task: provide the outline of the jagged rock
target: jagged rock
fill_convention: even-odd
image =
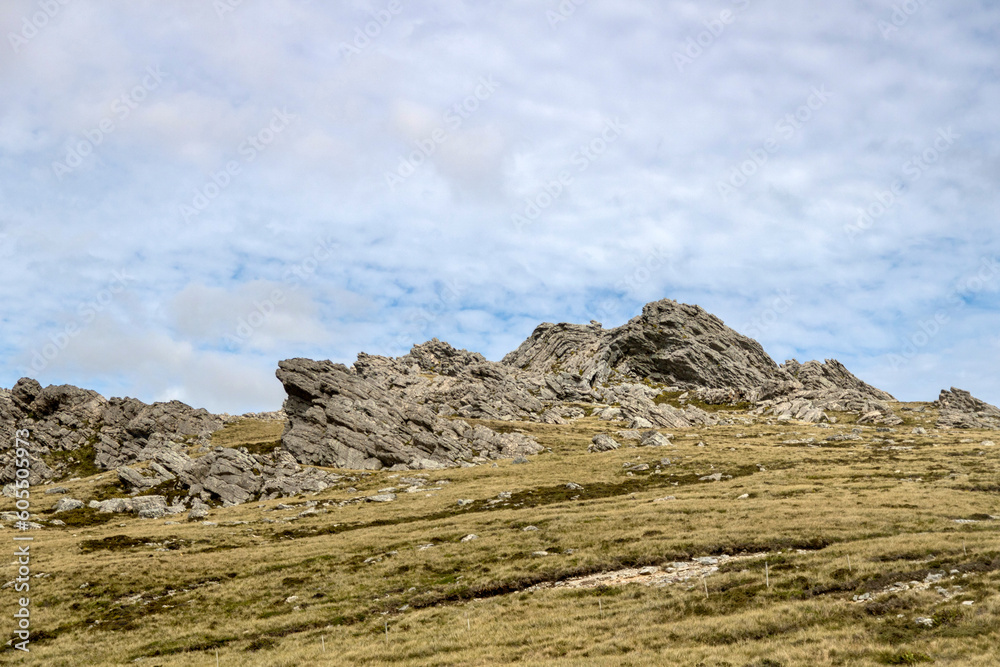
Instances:
[[[877,401],[895,401],[894,397],[890,394],[865,383],[852,374],[838,361],[834,359],[827,359],[823,364],[815,360],[800,364],[797,360],[793,359],[785,362],[781,368],[787,372],[808,391],[833,391],[848,390],[856,392],[866,398]]]
[[[525,370],[541,373],[572,373],[592,386],[617,378],[647,379],[655,382],[689,388],[708,387],[729,388],[756,387],[776,375],[778,368],[758,343],[726,327],[722,321],[698,307],[666,299],[645,305],[642,314],[618,328],[604,331],[599,325],[541,324],[517,350],[504,357],[503,363]]]
[[[942,390],[938,399],[933,405],[939,410],[938,428],[982,429],[995,430],[1000,429],[1000,409],[972,396],[970,392],[952,387],[950,391]]]
[[[592,439],[592,444],[588,447],[588,451],[592,453],[610,451],[618,449],[620,447],[619,443],[606,434],[597,434]]]
[[[394,466],[428,468],[426,461],[438,465],[449,465],[478,456],[493,459],[538,453],[542,448],[531,438],[519,433],[498,433],[483,426],[471,427],[463,420],[445,421],[424,404],[408,401],[405,388],[426,382],[425,378],[402,378],[410,367],[407,358],[394,359],[360,355],[353,369],[326,361],[295,359],[280,362],[277,374],[288,394],[284,407],[290,419],[282,440],[285,449],[302,463],[357,469],[377,469]],[[456,357],[475,366],[465,373],[488,377],[495,369],[475,355],[433,341],[428,345],[415,347],[412,353],[420,366],[437,369],[451,378],[462,376]],[[485,391],[486,384],[452,379],[449,383],[449,394],[462,393],[462,384]],[[498,411],[503,401],[502,397],[496,397]],[[469,389],[465,397],[479,394]],[[397,369],[402,375],[392,374]]]
[[[147,478],[137,471],[128,467],[122,467],[117,469],[116,473],[119,481],[129,487],[140,489],[155,486],[158,481],[154,478]]]
[[[762,385],[758,391],[757,405],[760,413],[773,415],[783,422],[794,419],[814,423],[830,422],[827,412],[847,412],[860,415],[859,423],[898,425],[902,422],[886,401],[894,400],[891,395],[861,381],[836,360],[827,360],[823,363],[812,361],[801,364],[793,359],[782,365],[777,376]]]
[[[207,517],[209,512],[207,507],[198,507],[192,508],[189,512],[187,517],[189,521],[203,520]]]

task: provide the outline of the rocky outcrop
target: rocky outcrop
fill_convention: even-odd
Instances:
[[[642,314],[618,328],[605,330],[596,322],[589,325],[555,324],[546,323],[539,326],[519,348],[504,357],[503,363],[524,370],[544,374],[570,374],[593,387],[601,383],[644,380],[687,389],[703,387],[752,389],[775,376],[778,367],[757,342],[730,329],[721,320],[698,307],[665,299],[645,305]]]
[[[1000,429],[1000,409],[972,396],[970,392],[952,387],[950,391],[942,390],[938,399],[933,405],[939,410],[938,426],[944,428],[977,429],[984,429],[995,430]]]
[[[361,355],[353,368],[327,361],[293,359],[280,362],[277,375],[288,395],[284,408],[290,419],[281,443],[301,463],[357,469],[408,468],[438,468],[464,461],[485,460],[537,453],[542,448],[532,439],[518,433],[500,434],[481,426],[474,428],[464,421],[444,419],[435,412],[455,411],[455,405],[443,405],[444,396],[450,396],[461,405],[483,415],[484,405],[478,400],[495,401],[492,407],[499,409],[507,400],[505,392],[490,396],[481,379],[504,382],[482,357],[433,342],[434,356],[418,349],[414,355],[397,359]],[[521,389],[516,385],[509,387],[510,393],[519,396]]]
[[[254,456],[244,450],[217,448],[200,458],[192,458],[189,451],[210,446],[211,436],[227,419],[176,401],[148,404],[132,398],[104,398],[100,394],[68,385],[41,387],[38,382],[26,378],[19,381],[12,390],[0,392],[0,416],[12,439],[15,427],[29,430],[30,480],[34,485],[64,475],[68,453],[85,466],[114,471],[118,482],[127,492],[141,493],[166,482],[177,481],[188,495],[228,504],[322,490],[340,477],[299,465],[288,452],[278,451],[270,455]],[[13,480],[16,467],[9,448],[0,453],[0,483]],[[110,511],[130,511],[137,497],[106,500]],[[141,515],[158,515],[157,508],[139,508],[134,511]],[[265,421],[283,417],[283,413],[262,414]]]
[[[895,401],[894,397],[890,394],[865,383],[849,372],[845,366],[835,359],[828,359],[823,363],[816,361],[811,361],[801,364],[793,358],[780,367],[802,385],[802,389],[806,391],[826,393],[835,393],[845,391],[850,391],[861,397],[876,401]]]
[[[858,423],[897,425],[903,420],[895,414],[887,401],[895,400],[890,394],[865,383],[852,374],[838,360],[812,361],[801,364],[794,359],[784,362],[776,376],[762,385],[757,392],[758,413],[776,416],[779,420],[799,420],[814,423],[830,421],[827,412],[844,412],[859,415]]]

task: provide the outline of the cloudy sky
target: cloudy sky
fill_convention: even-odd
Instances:
[[[998,233],[1000,8],[996,3],[862,0],[830,4],[783,1],[426,0],[127,2],[7,0],[0,5],[0,258],[2,266],[0,385],[9,387],[26,374],[46,384],[69,383],[150,401],[175,398],[215,411],[239,412],[279,408],[284,392],[273,375],[278,360],[299,355],[352,363],[358,351],[395,356],[434,336],[498,360],[543,321],[624,323],[650,301],[666,297],[699,305],[761,342],[775,360],[839,358],[859,376],[905,400],[931,400],[953,384],[1000,404],[1000,237]]]

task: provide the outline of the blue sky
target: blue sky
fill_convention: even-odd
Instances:
[[[646,302],[666,297],[699,305],[761,342],[775,360],[838,358],[862,378],[906,400],[931,400],[953,384],[999,404],[1000,235],[996,232],[1000,157],[997,129],[1000,8],[994,3],[852,1],[833,4],[722,0],[711,2],[386,0],[322,3],[309,0],[97,3],[62,0],[9,0],[0,7],[0,257],[3,269],[0,385],[10,387],[23,375],[151,401],[176,398],[217,412],[277,409],[284,394],[273,373],[279,359],[302,356],[352,363],[357,352],[396,355],[433,336],[498,360],[543,321],[624,323]]]

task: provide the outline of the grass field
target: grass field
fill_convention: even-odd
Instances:
[[[933,409],[918,413],[894,406],[907,423],[887,433],[841,421],[830,428],[794,423],[766,423],[734,411],[735,425],[672,432],[674,446],[587,453],[592,435],[622,427],[588,417],[566,426],[503,423],[533,435],[550,450],[521,465],[511,463],[410,473],[336,471],[348,475],[341,484],[317,495],[213,509],[206,524],[115,516],[104,524],[49,527],[32,533],[32,653],[4,651],[4,665],[54,665],[224,665],[690,665],[746,667],[809,665],[1000,665],[1000,519],[1000,467],[992,433],[935,430]],[[749,556],[704,567],[707,575],[654,587],[635,583],[576,588],[547,586],[584,575],[645,567],[682,570],[699,557]],[[280,437],[280,425],[243,423],[216,434],[216,444],[266,449]],[[106,473],[61,485],[83,501],[114,476]],[[0,590],[4,634],[13,629],[14,591]],[[13,527],[8,521],[0,533],[11,554],[3,581],[15,578]],[[58,498],[34,489],[33,509],[48,510]],[[397,494],[393,502],[364,501],[379,492]],[[14,509],[12,499],[2,498],[0,510]]]

